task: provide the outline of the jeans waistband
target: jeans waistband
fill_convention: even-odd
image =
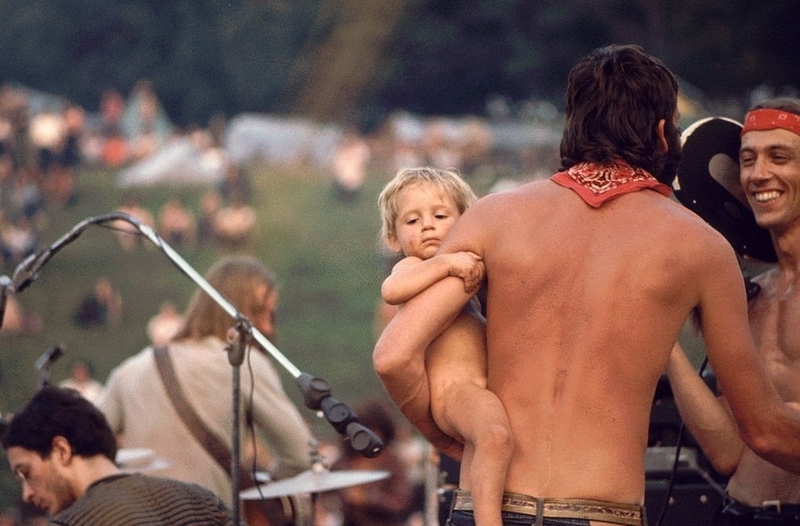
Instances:
[[[537,498],[522,494],[506,492],[503,496],[501,507],[501,511],[530,515],[538,517],[583,519],[608,522],[625,526],[644,526],[644,507],[639,505],[584,499],[569,499]],[[456,490],[454,494],[453,509],[458,510],[474,510],[472,495],[469,491],[461,490]]]

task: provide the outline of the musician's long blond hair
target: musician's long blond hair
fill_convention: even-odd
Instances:
[[[255,291],[262,285],[267,285],[271,291],[277,291],[277,282],[274,273],[264,265],[252,257],[238,255],[223,257],[209,269],[204,277],[211,286],[236,307],[239,312],[247,317],[262,313],[267,306],[257,298]],[[225,341],[229,329],[234,326],[235,320],[204,291],[198,288],[191,300],[185,316],[185,321],[172,340],[197,339],[213,335]]]

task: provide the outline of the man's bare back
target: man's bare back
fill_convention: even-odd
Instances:
[[[463,216],[442,246],[442,252],[470,250],[484,258],[489,285],[487,333],[489,388],[498,395],[508,412],[516,442],[505,491],[551,497],[586,498],[641,504],[644,492],[643,461],[646,446],[649,412],[654,390],[682,324],[699,299],[699,284],[684,277],[698,272],[705,253],[721,252],[729,256],[726,242],[698,218],[673,201],[649,190],[616,198],[598,210],[587,207],[574,192],[546,181],[529,184],[513,192],[486,197]],[[742,287],[738,267],[717,269],[727,276]]]

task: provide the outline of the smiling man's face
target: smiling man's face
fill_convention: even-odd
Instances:
[[[782,228],[796,223],[800,225],[800,135],[784,129],[749,131],[742,136],[739,159],[740,171],[740,180],[749,204],[753,211],[758,224],[765,228]]]

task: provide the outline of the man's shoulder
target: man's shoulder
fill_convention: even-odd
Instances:
[[[200,501],[195,498],[200,496],[204,503],[202,511],[206,513],[217,513],[225,511],[220,499],[209,490],[197,485],[166,478],[152,476],[139,473],[123,473],[101,479],[93,484],[82,498],[53,518],[50,524],[69,525],[95,525],[140,523],[145,517],[172,517],[182,514],[187,507],[197,507]],[[159,495],[158,503],[153,501],[153,495]]]

